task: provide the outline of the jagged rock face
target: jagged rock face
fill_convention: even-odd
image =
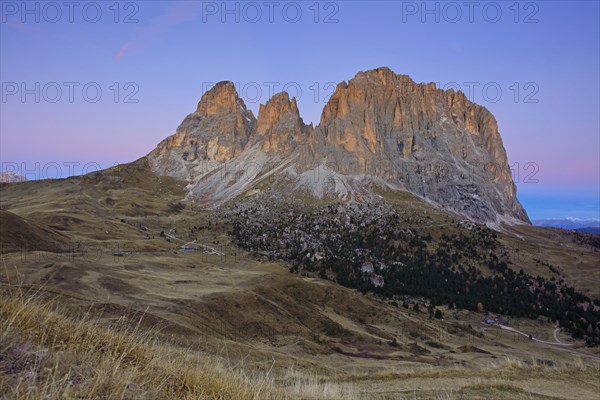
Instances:
[[[279,153],[286,156],[308,137],[312,131],[312,126],[306,126],[300,116],[295,97],[290,102],[289,95],[285,92],[281,92],[273,96],[266,104],[260,106],[258,120],[256,126],[256,140],[262,142],[261,150],[267,153]]]
[[[527,222],[527,215],[516,199],[515,187],[495,118],[488,110],[467,100],[463,93],[436,89],[434,84],[416,84],[408,76],[396,75],[387,67],[358,74],[348,84],[340,83],[324,109],[318,129],[322,131],[334,157],[330,162],[344,175],[365,175],[380,178],[451,209],[481,221],[494,220],[497,214],[508,215]]]
[[[370,192],[372,184],[409,191],[441,207],[480,222],[529,222],[528,217],[516,198],[516,190],[495,118],[488,110],[469,101],[462,92],[436,90],[435,84],[417,84],[406,75],[397,75],[386,67],[357,74],[349,83],[340,83],[324,109],[318,126],[314,128],[303,123],[295,99],[290,100],[287,93],[279,93],[260,108],[257,122],[238,97],[231,82],[220,83],[202,97],[196,112],[187,117],[174,135],[162,142],[149,156],[156,172],[174,176],[190,178],[189,195],[209,206],[216,206],[246,191],[267,176],[284,181],[286,190],[301,190],[311,192],[316,196],[365,194]],[[201,160],[211,160],[217,164],[208,172],[198,167]]]
[[[208,165],[212,162],[222,163],[230,160],[240,155],[244,148],[256,123],[256,119],[251,111],[247,109],[243,101],[238,95],[233,82],[220,82],[202,96],[195,112],[188,115],[177,129],[176,133],[163,141],[149,155],[154,169],[162,174],[185,178],[189,177],[189,170],[197,166],[198,162],[204,162]]]

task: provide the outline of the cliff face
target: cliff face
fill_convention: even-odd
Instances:
[[[232,197],[239,195],[266,176],[282,178],[289,189],[307,190],[316,196],[341,195],[352,197],[354,193],[364,193],[373,183],[399,190],[407,190],[444,208],[480,222],[530,222],[516,197],[516,190],[495,118],[488,110],[469,101],[462,92],[436,90],[435,84],[417,84],[406,75],[397,75],[386,67],[357,74],[351,81],[339,84],[323,111],[319,125],[314,128],[303,123],[294,98],[290,100],[287,93],[279,93],[260,108],[257,122],[238,96],[232,83],[220,83],[202,97],[196,112],[187,117],[174,135],[162,142],[149,156],[155,170],[159,173],[190,178],[190,195],[210,206],[217,206]],[[198,166],[201,160],[215,162],[209,173],[201,171]],[[248,174],[248,164],[253,164],[253,172]]]
[[[220,82],[202,96],[195,112],[188,115],[177,129],[176,133],[163,140],[149,156],[157,170],[166,175],[170,175],[182,178],[189,178],[189,169],[200,162],[204,162],[208,167],[211,162],[222,163],[240,155],[244,148],[256,123],[256,119],[251,111],[247,109],[242,99],[238,97],[234,84],[230,82]]]
[[[260,106],[258,119],[255,131],[255,140],[262,142],[261,150],[268,153],[278,153],[287,155],[293,151],[298,145],[307,140],[313,130],[311,126],[306,126],[300,116],[295,97],[290,101],[288,94],[285,92],[274,95],[265,105]]]
[[[527,221],[527,216],[517,200],[515,187],[495,118],[488,110],[467,100],[462,92],[436,90],[435,84],[416,84],[408,76],[396,75],[387,67],[358,74],[348,84],[340,83],[324,110],[318,128],[338,156],[334,164],[341,173],[351,175],[365,174],[401,186],[405,189],[477,220],[486,221],[493,220],[498,213]]]

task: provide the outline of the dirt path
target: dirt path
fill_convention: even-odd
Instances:
[[[556,342],[550,342],[537,339],[532,336],[531,337],[532,340],[539,343],[554,345],[565,346],[570,346],[573,344],[564,343],[559,341],[556,337],[556,333],[558,329],[558,327],[557,327],[554,332]],[[520,331],[509,326],[507,326],[500,324],[495,325],[501,328],[501,329],[511,331],[521,335],[529,338],[531,336],[528,334]]]
[[[563,342],[558,339],[557,334],[560,328],[558,324],[559,323],[557,323],[553,332],[553,336],[555,340],[558,344],[564,345],[568,345],[567,344]]]
[[[196,240],[188,242],[170,234],[165,233],[165,237],[167,237],[172,240],[179,241],[177,242],[184,243],[179,247],[182,249],[191,248],[187,245],[194,244],[197,246],[201,247],[211,252],[211,254],[222,256],[226,254],[210,246],[198,243],[196,243]],[[130,226],[143,232],[149,232],[157,234],[161,234],[158,231],[150,229],[145,226],[139,227],[133,224],[127,223]]]
[[[577,351],[565,346],[570,346],[573,344],[565,343],[561,342],[557,339],[556,334],[558,327],[556,327],[554,332],[555,338],[558,342],[550,342],[541,340],[531,337],[532,341],[539,343],[543,345],[549,345],[558,350],[564,351],[576,355],[589,358],[600,362],[600,357],[593,355]],[[529,338],[530,335],[508,326],[496,324],[496,326],[504,330],[510,331],[515,333]]]

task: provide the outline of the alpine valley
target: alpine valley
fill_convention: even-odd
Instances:
[[[132,162],[82,176],[36,181],[13,179],[0,183],[0,322],[0,397],[43,398],[362,399],[481,398],[542,399],[598,398],[600,362],[600,236],[576,231],[532,226],[517,194],[496,119],[487,109],[468,100],[462,92],[444,91],[380,67],[339,84],[324,108],[318,126],[304,124],[296,100],[283,91],[261,105],[257,117],[247,108],[232,82],[221,82],[203,94],[195,110],[148,155]]]

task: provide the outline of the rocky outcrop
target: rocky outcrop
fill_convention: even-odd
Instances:
[[[304,125],[294,98],[290,100],[287,93],[279,93],[260,107],[257,121],[247,109],[230,82],[220,83],[202,97],[196,112],[187,117],[174,135],[162,142],[149,156],[156,172],[190,179],[190,196],[209,206],[215,206],[246,191],[269,176],[286,190],[301,190],[317,196],[327,195],[353,197],[358,193],[364,196],[374,184],[395,190],[407,190],[440,207],[480,222],[529,222],[528,217],[516,198],[516,190],[495,118],[487,109],[469,101],[462,92],[438,90],[434,84],[417,84],[407,75],[397,75],[386,67],[359,73],[350,81],[339,84],[324,109],[318,127]],[[202,161],[214,162],[209,173],[198,168]]]
[[[304,124],[299,112],[295,98],[289,99],[289,95],[285,91],[275,95],[264,105],[260,106],[258,119],[255,132],[256,140],[262,143],[261,150],[267,153],[280,153],[286,155],[292,151],[300,144],[306,141],[312,132],[313,128]]]
[[[154,170],[165,175],[170,175],[182,178],[188,178],[190,170],[203,162],[207,168],[211,168],[210,162],[222,163],[228,161],[241,154],[256,123],[256,119],[251,111],[247,109],[243,101],[238,95],[233,82],[220,82],[202,96],[195,112],[188,115],[177,129],[175,134],[167,138],[156,147],[149,155]]]
[[[495,118],[488,110],[469,101],[462,92],[437,90],[434,84],[417,84],[406,75],[396,75],[386,67],[357,74],[350,82],[340,84],[326,106],[317,129],[321,130],[336,157],[334,164],[337,170],[346,175],[366,175],[394,184],[445,207],[480,221],[493,221],[498,214],[514,217],[527,222],[526,214],[516,198],[516,190]]]
[[[13,172],[0,172],[0,183],[11,183],[24,182],[29,180],[25,177],[17,173]]]

